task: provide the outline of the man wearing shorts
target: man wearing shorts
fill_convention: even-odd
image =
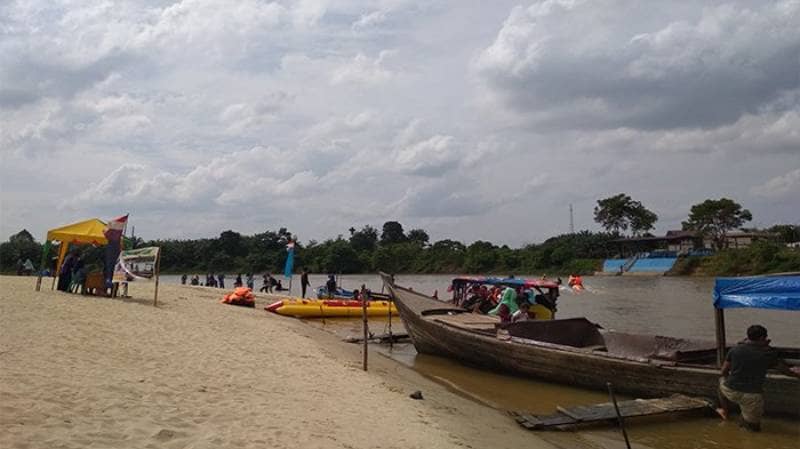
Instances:
[[[787,374],[798,375],[793,371],[789,370],[778,358],[777,352],[769,346],[770,341],[767,337],[767,329],[760,325],[752,325],[747,330],[747,340],[740,343],[729,351],[721,369],[722,378],[720,379],[719,394],[720,406],[716,411],[723,419],[727,419],[731,401],[741,408],[742,426],[751,431],[760,431],[760,425],[764,407],[763,396],[763,388],[768,368],[777,367]]]

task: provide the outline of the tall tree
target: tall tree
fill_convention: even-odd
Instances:
[[[429,236],[425,230],[421,229],[411,229],[407,235],[408,241],[416,243],[424,247],[429,243]]]
[[[362,251],[371,251],[375,249],[378,239],[378,233],[377,229],[369,225],[367,225],[358,230],[352,227],[350,229],[350,237],[349,241],[354,250],[361,252]]]
[[[654,225],[658,218],[656,214],[646,208],[639,201],[632,201],[629,206],[629,209],[627,215],[632,233],[635,235],[639,235],[654,228]]]
[[[617,195],[597,201],[597,205],[594,210],[594,220],[599,223],[608,231],[612,231],[617,234],[622,230],[626,230],[630,228],[635,236],[654,228],[653,227],[658,218],[656,214],[646,208],[638,201],[636,201],[626,194],[622,193]]]
[[[402,226],[399,222],[395,221],[388,221],[383,224],[381,238],[381,245],[387,245],[405,242],[407,239]]]
[[[688,220],[682,223],[683,229],[697,232],[703,236],[707,236],[711,238],[716,249],[722,249],[727,247],[727,233],[731,230],[741,227],[746,222],[752,220],[752,215],[749,210],[743,208],[739,203],[727,198],[721,198],[717,200],[708,199],[691,207]]]
[[[608,198],[602,199],[597,201],[597,205],[594,209],[594,220],[602,225],[604,229],[618,233],[622,230],[626,230],[629,224],[626,215],[628,204],[632,201],[631,197],[623,193]]]

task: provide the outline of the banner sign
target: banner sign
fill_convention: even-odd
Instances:
[[[148,247],[121,251],[114,270],[113,278],[115,282],[120,282],[143,281],[153,280],[156,274],[156,267],[160,249],[159,247]]]

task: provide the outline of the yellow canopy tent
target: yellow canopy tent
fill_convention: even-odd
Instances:
[[[43,256],[42,266],[45,266],[47,254],[49,250],[49,244],[53,241],[59,241],[62,243],[60,249],[57,263],[55,269],[53,285],[55,285],[55,278],[57,277],[70,244],[81,244],[106,245],[108,242],[103,232],[106,227],[106,223],[96,218],[95,218],[63,226],[49,230],[47,234]],[[41,278],[41,271],[37,283],[37,292],[40,288]]]

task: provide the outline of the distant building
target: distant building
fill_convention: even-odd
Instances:
[[[709,237],[703,238],[693,231],[675,230],[670,230],[663,236],[651,236],[620,239],[615,241],[620,247],[622,256],[655,251],[665,251],[676,255],[703,254],[708,254],[714,247],[713,241]],[[729,248],[746,248],[756,241],[778,238],[776,234],[766,232],[750,231],[735,231],[726,234],[726,243]]]

